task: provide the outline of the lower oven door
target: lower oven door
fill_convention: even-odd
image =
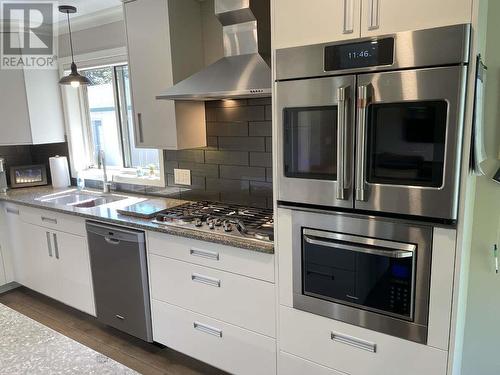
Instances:
[[[321,221],[320,215],[307,217],[311,213],[299,213],[293,230],[299,233],[298,242],[294,242],[294,307],[307,311],[414,341],[423,343],[427,340],[428,301],[430,281],[430,254],[431,232],[430,228],[368,218],[360,218],[337,215],[330,215]],[[311,227],[313,222],[322,222],[322,225]],[[336,221],[339,225],[330,225]]]

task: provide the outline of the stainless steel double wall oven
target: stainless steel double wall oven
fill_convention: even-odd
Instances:
[[[470,25],[454,26],[400,33],[376,37],[276,50],[276,102],[278,126],[278,204],[292,208],[293,242],[293,304],[296,308],[422,343],[427,343],[431,270],[433,222],[453,224],[457,217],[464,109],[469,52]]]
[[[276,50],[276,100],[279,128],[279,180],[278,201],[287,202],[452,220],[456,220],[467,66],[469,50],[469,25],[459,25],[448,27],[400,33],[380,37]]]

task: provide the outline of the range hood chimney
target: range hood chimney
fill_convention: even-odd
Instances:
[[[270,0],[215,0],[215,15],[223,26],[224,57],[200,71],[162,92],[156,99],[185,100],[195,100],[199,101],[231,98],[229,99],[267,96],[271,96],[271,81],[270,58],[271,43],[270,32]]]

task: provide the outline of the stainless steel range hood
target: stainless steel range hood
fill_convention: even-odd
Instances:
[[[185,100],[195,100],[199,101],[232,98],[262,97],[271,95],[270,43],[270,5],[269,0],[215,0],[215,14],[223,26],[224,57],[197,73],[167,89],[159,95],[156,99]]]

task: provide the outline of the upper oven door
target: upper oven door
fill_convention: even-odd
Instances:
[[[457,207],[465,90],[466,66],[448,67],[358,75],[357,131],[355,208],[359,209],[455,220],[457,216]]]
[[[278,134],[278,167],[279,179],[278,200],[296,203],[353,208],[353,162],[352,153],[353,147],[355,76],[343,76],[291,81],[277,82]]]

